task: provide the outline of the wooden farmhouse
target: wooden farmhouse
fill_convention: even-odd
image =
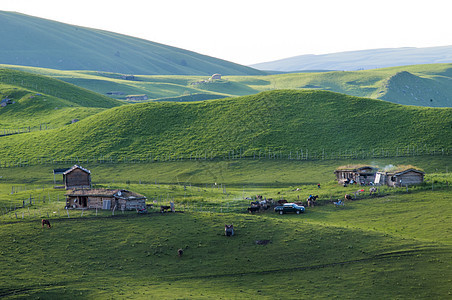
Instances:
[[[370,166],[343,166],[334,171],[337,180],[340,184],[357,183],[362,183],[367,184],[374,181],[375,177],[376,169]]]
[[[387,185],[392,187],[399,186],[407,186],[424,182],[424,178],[425,172],[412,168],[408,168],[410,169],[401,170],[390,172],[377,172],[375,178],[375,184]]]
[[[69,191],[66,195],[66,209],[84,209],[125,210],[146,209],[146,197],[140,194],[121,189],[76,189]]]
[[[91,172],[88,170],[80,166],[76,165],[73,166],[62,173],[63,174],[63,178],[65,189],[84,188],[91,188]],[[54,173],[55,175],[55,171],[54,169]]]

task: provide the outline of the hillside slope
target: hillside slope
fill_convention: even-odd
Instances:
[[[146,158],[165,155],[182,156],[199,155],[222,156],[232,152],[251,156],[257,153],[287,153],[300,150],[314,152],[358,149],[362,150],[415,147],[439,147],[450,148],[452,144],[452,110],[448,108],[427,108],[402,106],[383,101],[360,98],[324,91],[303,91],[281,90],[236,98],[190,103],[146,103],[113,108],[61,129],[44,132],[24,134],[20,137],[3,137],[0,156],[10,159],[29,159],[40,157],[44,153],[52,158],[105,156]]]
[[[105,31],[75,26],[17,13],[0,11],[0,40],[9,42],[3,44],[0,50],[0,63],[50,68],[65,70],[91,70],[132,74],[189,75],[211,75],[215,73],[220,73],[230,75],[256,75],[264,73],[255,69],[193,52],[149,41]]]
[[[421,64],[452,63],[452,46],[443,46],[441,47],[435,47],[415,48],[411,47],[399,48],[388,48],[351,51],[318,55],[302,55],[274,61],[253,64],[252,67],[262,70],[269,70],[286,72],[290,72],[308,70],[338,70],[347,71],[362,70],[397,66]]]
[[[15,70],[5,69],[0,69],[0,101],[2,102],[0,106],[0,130],[23,128],[42,126],[54,128],[70,123],[73,119],[81,119],[112,107],[118,106],[124,103],[110,98],[59,80],[48,77]]]

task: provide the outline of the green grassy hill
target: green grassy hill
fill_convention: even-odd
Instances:
[[[450,83],[452,76],[452,64],[433,64],[431,65],[418,65],[395,67],[379,69],[358,71],[340,72],[298,73],[284,74],[261,77],[226,77],[230,80],[235,80],[257,90],[272,89],[312,89],[327,90],[354,96],[386,100],[397,104],[437,107],[452,107],[452,87]]]
[[[438,148],[450,149],[452,138],[452,114],[449,108],[426,108],[397,105],[384,101],[353,97],[326,91],[307,91],[279,90],[241,97],[192,103],[147,103],[117,107],[100,113],[67,127],[46,132],[39,132],[2,138],[1,157],[13,159],[32,159],[44,154],[52,158],[105,156],[147,158],[158,156],[229,156],[233,150],[234,155],[266,155],[270,152],[276,155],[302,152],[311,155],[325,151],[329,153],[346,150],[369,151],[373,149]]]
[[[110,32],[70,25],[13,12],[0,11],[0,38],[3,42],[0,52],[0,62],[4,64],[31,66],[67,70],[90,70],[130,74],[189,75],[210,75],[217,73],[232,75],[253,75],[266,74],[261,71],[212,57],[181,49],[141,39]]]
[[[226,96],[236,96],[249,95],[264,91],[279,89],[304,89],[327,90],[350,95],[384,100],[400,104],[433,107],[452,107],[452,87],[450,83],[452,76],[452,64],[434,64],[430,65],[418,65],[349,72],[316,72],[283,74],[263,76],[223,76],[222,80],[207,81],[209,76],[160,76],[138,75],[132,80],[125,80],[121,78],[122,74],[114,73],[79,71],[61,71],[49,69],[4,65],[2,67],[18,69],[24,71],[53,77],[82,87],[113,98],[125,100],[126,96],[132,94],[146,94],[150,100],[169,98],[173,101],[189,101],[222,98]],[[204,96],[195,96],[199,94]]]
[[[15,129],[27,127],[47,126],[53,128],[59,127],[70,123],[74,119],[82,119],[106,109],[124,104],[122,102],[95,93],[47,76],[37,75],[25,72],[8,69],[0,69],[0,100],[9,99],[10,104],[0,108],[0,130],[7,129]]]

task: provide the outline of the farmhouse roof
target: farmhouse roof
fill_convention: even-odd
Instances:
[[[426,173],[421,170],[420,170],[413,168],[409,168],[405,169],[400,169],[387,172],[383,171],[381,172],[377,172],[379,173],[392,174],[398,176],[402,175],[409,172],[415,172],[420,174],[424,174]]]
[[[336,169],[335,172],[344,171],[351,171],[355,172],[362,171],[368,169],[375,170],[375,168],[371,166],[363,165],[348,165],[346,166],[341,166]]]
[[[63,174],[68,170],[71,168],[58,168],[60,169],[55,169],[54,168],[53,173],[58,175],[59,174]]]
[[[74,165],[74,166],[66,170],[63,174],[65,175],[71,172],[76,169],[80,169],[85,172],[89,174],[92,173],[89,170],[77,165]]]
[[[396,175],[401,175],[411,171],[414,172],[422,174],[425,174],[425,172],[423,172],[423,171],[412,168],[408,169],[407,169],[403,171],[397,172]]]
[[[114,197],[120,199],[132,200],[133,199],[142,199],[146,198],[145,196],[137,193],[126,190],[120,189],[75,189],[70,191],[65,195],[68,196],[81,196],[104,197]]]

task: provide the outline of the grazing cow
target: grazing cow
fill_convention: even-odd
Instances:
[[[171,208],[171,206],[161,206],[160,212],[163,213]]]
[[[353,200],[352,196],[349,194],[345,194],[345,198],[344,196],[345,200]]]
[[[50,221],[46,219],[42,219],[42,223],[41,221],[42,224],[42,228],[44,228],[44,225],[47,225],[48,228],[51,228]]]
[[[225,224],[225,235],[228,236],[233,236],[234,234],[233,224],[229,225]]]
[[[247,208],[248,212],[251,213],[255,212],[260,210],[260,206],[251,206]]]
[[[183,250],[182,249],[178,249],[177,252],[179,257],[181,257],[183,254]]]

